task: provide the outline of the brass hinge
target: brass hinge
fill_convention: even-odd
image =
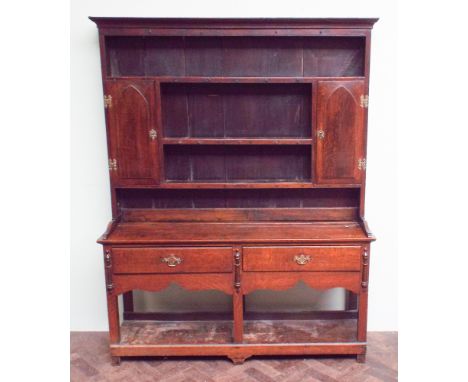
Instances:
[[[360,170],[364,170],[362,171],[366,170],[366,158],[362,158],[358,159],[358,169]]]
[[[115,159],[109,159],[109,171],[116,171],[117,169],[117,160]]]
[[[322,130],[318,130],[317,133],[317,137],[321,140],[323,140],[325,137],[325,132]]]
[[[104,106],[107,110],[107,108],[111,108],[112,106],[112,96],[110,95],[104,95]]]
[[[369,96],[367,95],[361,95],[360,98],[360,106],[363,108],[368,108],[369,98]]]

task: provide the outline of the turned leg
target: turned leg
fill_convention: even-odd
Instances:
[[[113,281],[112,255],[112,251],[110,247],[104,247],[105,280],[107,299],[108,316],[109,328],[109,336],[110,344],[118,344],[120,341],[120,326],[119,317],[118,300],[118,296],[115,292]],[[117,360],[120,361],[120,357],[112,357],[112,364],[118,364]]]
[[[233,306],[233,341],[236,343],[243,343],[243,305],[244,297],[242,292],[241,283],[241,248],[234,248],[234,275]]]
[[[120,324],[119,319],[118,300],[118,296],[112,293],[113,292],[108,292],[107,297],[108,314],[109,328],[109,332],[110,344],[115,344],[120,342]]]
[[[108,291],[107,298],[108,313],[109,329],[109,333],[110,345],[115,344],[120,342],[120,327],[118,305],[118,296],[113,294],[112,291]],[[111,363],[114,367],[120,365],[120,357],[116,356],[111,356]]]
[[[368,292],[369,270],[369,248],[365,247],[363,251],[362,257],[361,272],[362,277],[361,280],[361,289],[359,294],[358,305],[358,321],[357,340],[360,342],[367,342],[367,324],[368,302]],[[365,362],[365,354],[361,354],[357,356],[357,361],[362,363]]]
[[[235,343],[242,343],[243,341],[243,296],[240,290],[236,290],[233,294],[233,316],[234,320],[233,325],[233,338]]]
[[[358,322],[358,329],[357,338],[359,342],[366,342],[367,338],[367,311],[368,295],[367,291],[362,291],[359,295],[359,299]]]
[[[359,293],[359,299],[358,322],[358,329],[357,338],[359,342],[366,342],[367,338],[367,304],[368,296],[367,291]],[[357,357],[357,363],[364,363],[366,359],[366,354],[358,354]]]

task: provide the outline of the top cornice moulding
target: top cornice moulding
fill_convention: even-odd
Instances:
[[[96,23],[99,28],[162,28],[160,29],[182,28],[219,29],[230,28],[263,29],[267,28],[278,29],[371,29],[378,20],[378,18],[151,18],[129,17],[91,17],[90,15],[89,19]]]

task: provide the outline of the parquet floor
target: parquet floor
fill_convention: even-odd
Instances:
[[[71,382],[87,381],[94,382],[108,381],[135,382],[161,381],[168,382],[307,382],[317,381],[330,382],[349,382],[397,381],[397,332],[369,332],[368,337],[367,363],[358,365],[354,357],[279,357],[275,358],[255,357],[249,359],[241,365],[234,365],[226,358],[141,358],[123,359],[120,366],[111,366],[107,345],[107,333],[99,332],[71,332]]]

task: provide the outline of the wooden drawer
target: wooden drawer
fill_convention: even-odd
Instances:
[[[281,247],[243,247],[243,270],[246,271],[349,271],[360,271],[360,260],[361,246],[295,246]]]
[[[162,248],[117,248],[113,247],[112,254],[113,272],[130,274],[137,273],[209,273],[232,272],[233,260],[232,248],[228,247],[184,247]]]

